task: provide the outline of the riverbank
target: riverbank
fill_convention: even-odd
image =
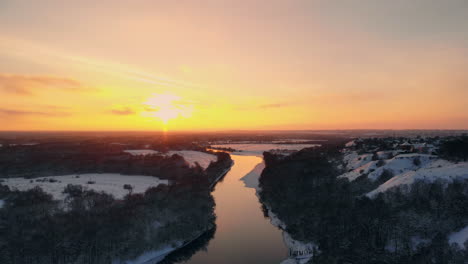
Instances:
[[[165,246],[160,249],[146,252],[136,258],[132,260],[122,261],[124,262],[113,261],[112,264],[154,264],[158,263],[162,261],[169,255],[189,245],[214,228],[216,227],[211,225],[193,237],[189,239],[184,242],[178,241],[174,242],[175,246]],[[231,166],[227,168],[219,174],[219,176],[215,178],[214,182],[210,186],[210,190],[213,191],[216,186],[224,177],[231,169],[234,164],[234,161],[231,161]]]

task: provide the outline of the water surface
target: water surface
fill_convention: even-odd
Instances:
[[[243,156],[231,155],[235,163],[222,182],[218,183],[213,194],[216,204],[215,210],[217,217],[216,223],[217,227],[214,237],[209,243],[206,251],[198,251],[189,261],[180,263],[201,264],[236,264],[243,263],[270,264],[279,263],[287,257],[288,249],[285,247],[280,230],[270,224],[269,219],[264,217],[255,189],[246,187],[244,183],[240,179],[250,172],[260,163],[262,163],[262,158],[253,156]]]

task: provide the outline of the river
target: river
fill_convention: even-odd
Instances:
[[[179,263],[200,264],[237,264],[241,263],[270,264],[279,263],[287,257],[288,250],[284,244],[280,230],[271,224],[269,219],[264,217],[262,209],[254,188],[246,187],[244,182],[241,179],[255,168],[257,165],[262,163],[262,158],[255,156],[247,156],[231,155],[234,161],[234,165],[222,181],[217,184],[212,194],[216,202],[215,212],[217,216],[216,222],[217,228],[213,239],[209,241],[206,251],[201,250],[194,254],[189,261]]]

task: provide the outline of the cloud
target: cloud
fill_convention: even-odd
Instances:
[[[51,88],[64,90],[72,92],[88,91],[93,89],[86,87],[80,82],[73,79],[52,76],[42,75],[31,75],[9,74],[0,73],[0,90],[5,92],[20,95],[33,95],[36,90]]]
[[[260,105],[259,108],[262,109],[267,109],[278,108],[290,106],[290,104],[282,103],[271,103],[273,104],[268,104]]]
[[[111,112],[112,114],[117,115],[132,115],[136,114],[136,111],[135,111],[128,107],[124,107],[126,108],[116,109],[112,109]]]
[[[274,109],[288,107],[294,106],[300,104],[298,103],[268,103],[270,104],[252,105],[238,105],[233,109],[240,111],[246,111],[265,110]]]
[[[61,117],[70,115],[69,113],[65,112],[51,111],[53,112],[39,111],[32,110],[12,109],[0,108],[0,115],[2,115],[12,117],[34,116],[53,117]]]

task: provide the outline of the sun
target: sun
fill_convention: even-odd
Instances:
[[[175,119],[179,117],[189,117],[191,114],[193,109],[192,105],[183,102],[180,96],[169,94],[155,94],[150,98],[143,104],[145,107],[145,114],[154,117],[162,121],[164,130],[167,130],[167,127],[170,120]]]

